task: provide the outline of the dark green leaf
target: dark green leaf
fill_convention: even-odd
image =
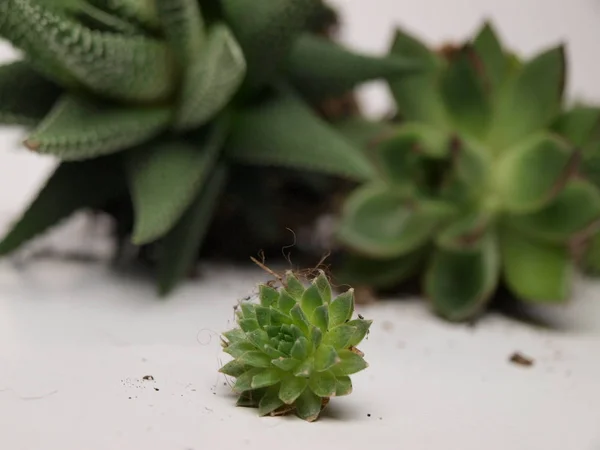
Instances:
[[[252,389],[254,389],[271,386],[280,382],[282,378],[282,372],[278,369],[266,369],[255,375],[252,380],[251,385]]]
[[[340,376],[336,376],[336,391],[335,396],[342,396],[349,395],[352,391],[352,383],[350,377],[342,375],[338,375]]]
[[[305,389],[296,401],[296,411],[298,416],[303,419],[309,422],[316,421],[320,413],[322,406],[322,402],[320,397],[314,393],[309,389]]]
[[[234,360],[229,362],[219,369],[219,372],[229,376],[236,377],[240,376],[251,368],[246,365],[246,364],[238,360]]]
[[[263,416],[267,415],[271,413],[284,404],[284,402],[279,398],[278,394],[278,390],[275,386],[274,388],[268,390],[265,394],[261,399],[259,403],[259,411],[258,409],[259,416]]]
[[[485,22],[483,27],[474,40],[473,45],[482,64],[482,74],[492,90],[495,91],[503,84],[508,74],[508,62],[501,45],[495,30],[489,22]]]
[[[303,377],[297,377],[289,375],[282,380],[281,386],[279,392],[279,397],[284,403],[289,404],[293,404],[299,396],[303,393],[306,388],[308,384],[308,379]]]
[[[568,140],[573,145],[582,148],[594,137],[598,137],[598,131],[600,131],[600,108],[584,106],[577,106],[567,111],[562,113],[553,124],[552,129],[557,133]]]
[[[204,22],[198,0],[175,0],[161,1],[153,1],[156,5],[158,16],[162,26],[162,30],[170,47],[178,59],[181,66],[185,67],[196,60],[203,49],[205,38]],[[149,0],[142,0],[142,2]]]

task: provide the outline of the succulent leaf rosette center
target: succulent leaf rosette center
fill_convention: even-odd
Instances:
[[[390,85],[403,121],[388,135],[382,136],[372,148],[381,176],[379,180],[363,185],[352,194],[346,203],[339,233],[340,240],[357,253],[347,259],[344,271],[356,284],[360,281],[384,287],[398,282],[424,267],[423,289],[437,313],[451,320],[466,320],[481,312],[503,279],[510,290],[521,300],[556,303],[568,299],[574,262],[570,252],[570,244],[597,223],[600,216],[600,192],[581,167],[583,144],[597,126],[600,116],[597,109],[577,107],[571,111],[563,111],[565,60],[563,47],[551,48],[525,63],[505,52],[490,25],[486,25],[474,40],[450,52],[434,53],[408,35],[398,31],[392,53],[418,56],[429,69]]]
[[[352,289],[334,298],[329,281],[321,270],[319,274],[306,288],[292,272],[288,272],[283,287],[276,289],[266,285],[260,285],[259,303],[245,301],[237,308],[236,316],[239,327],[224,333],[222,342],[224,351],[235,358],[221,368],[220,372],[236,378],[233,388],[240,395],[237,405],[258,408],[260,416],[279,415],[294,411],[301,418],[308,421],[315,421],[331,397],[349,395],[352,390],[352,384],[349,376],[366,368],[367,364],[362,353],[356,347],[368,333],[372,320],[352,319],[354,308],[354,293]]]

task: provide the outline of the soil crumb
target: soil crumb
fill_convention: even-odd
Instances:
[[[146,381],[154,381],[154,377],[151,375],[147,375],[143,377],[143,380]]]
[[[529,367],[533,366],[534,362],[533,358],[528,357],[519,352],[514,352],[516,353],[513,353],[509,360],[511,363],[525,367]]]

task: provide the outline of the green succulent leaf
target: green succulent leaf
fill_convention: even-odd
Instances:
[[[269,336],[260,325],[258,329],[247,332],[247,337],[248,341],[252,343],[258,350],[262,351],[265,346],[269,344]]]
[[[361,252],[368,256],[379,258],[392,258],[411,252],[423,245],[431,238],[435,231],[453,212],[453,208],[441,202],[433,201],[423,201],[419,202],[407,201],[385,185],[375,184],[362,187],[353,192],[345,204],[342,218],[342,222],[338,231],[338,238],[348,246]]]
[[[298,416],[303,419],[309,422],[315,421],[318,417],[322,408],[322,401],[320,397],[309,389],[305,389],[301,395],[297,398],[296,403],[296,411]]]
[[[222,334],[231,344],[235,343],[238,343],[245,340],[246,339],[246,335],[244,331],[239,329],[233,329],[222,333]]]
[[[341,361],[337,353],[337,352],[333,346],[324,344],[318,347],[315,353],[314,358],[314,367],[317,372],[321,372],[325,371],[329,369],[336,364]]]
[[[137,245],[149,243],[164,235],[174,226],[194,200],[205,183],[214,165],[222,140],[220,136],[209,140],[202,146],[183,141],[172,141],[158,142],[150,146],[137,149],[128,153],[128,176],[135,213],[135,224],[132,241]]]
[[[566,246],[558,244],[540,242],[513,230],[505,229],[501,236],[501,250],[504,279],[511,291],[523,300],[544,303],[562,303],[568,298],[571,287],[573,272],[573,264]]]
[[[350,319],[354,311],[354,289],[350,287],[346,292],[339,295],[332,301],[329,307],[329,328],[333,328],[344,324]]]
[[[11,124],[31,126],[37,125],[50,110],[60,95],[60,88],[37,73],[26,62],[18,61],[0,66],[0,124]]]
[[[294,376],[301,377],[309,378],[314,370],[314,357],[309,357],[302,362],[293,372]]]
[[[287,61],[286,70],[295,86],[305,95],[315,98],[344,94],[360,84],[369,81],[380,79],[397,80],[408,74],[418,72],[419,68],[418,62],[400,56],[392,55],[385,57],[374,57],[352,52],[326,38],[312,34],[304,33],[295,41]]]
[[[478,251],[485,242],[486,236],[493,219],[491,215],[480,210],[476,210],[467,213],[451,223],[438,234],[436,238],[436,244],[444,250],[461,252],[462,251],[474,250]]]
[[[300,363],[300,361],[293,358],[287,358],[279,357],[281,358],[274,359],[271,361],[273,365],[284,371],[288,372],[291,371],[297,367]]]
[[[471,318],[481,311],[488,301],[498,285],[500,270],[500,257],[496,240],[488,234],[478,251],[461,252],[438,249],[435,253],[425,277],[425,291],[431,302],[436,313],[451,321],[463,321]]]
[[[288,377],[283,378],[279,392],[279,398],[286,404],[293,404],[303,392],[304,392],[308,385],[308,379],[303,377],[297,377],[290,375],[286,376]]]
[[[145,27],[151,30],[156,30],[159,26],[159,20],[156,0],[88,0],[92,4],[128,21]]]
[[[84,26],[37,0],[7,0],[9,5],[0,22],[0,36],[6,38],[16,47],[24,51],[35,68],[60,84],[72,87],[83,86],[95,93],[109,98],[137,102],[152,102],[165,100],[169,98],[174,87],[174,72],[169,52],[165,44],[152,38],[141,35],[130,36],[116,33],[104,33],[92,30]]]
[[[245,391],[251,391],[251,385],[253,377],[264,370],[260,368],[253,368],[236,377],[236,381],[232,389],[236,392],[241,393]]]
[[[180,220],[161,242],[161,250],[158,265],[159,292],[162,296],[169,293],[193,265],[211,220],[218,199],[225,186],[227,178],[227,168],[219,164],[214,171],[212,177],[208,180],[206,185]]]
[[[338,353],[341,360],[339,363],[332,368],[332,371],[336,377],[341,376],[345,376],[353,374],[361,371],[367,368],[369,366],[364,359],[359,355],[350,350],[340,350]]]
[[[184,67],[196,60],[202,50],[205,39],[204,21],[198,0],[178,0],[160,1],[155,1],[159,19],[161,23],[163,32],[170,47],[177,57],[182,67]]]
[[[348,343],[348,345],[353,347],[359,345],[365,337],[369,331],[373,321],[372,320],[356,319],[348,322],[347,325],[356,329]]]
[[[563,47],[557,47],[544,52],[524,65],[514,78],[509,80],[501,96],[499,97],[492,128],[488,140],[493,143],[495,148],[503,149],[516,144],[522,139],[550,125],[558,113],[561,106],[565,79],[565,56]]]
[[[251,0],[222,0],[221,4],[226,22],[231,26],[241,45],[248,62],[248,77],[247,84],[252,88],[257,88],[275,79],[277,73],[285,62],[294,42],[302,32],[307,29],[310,19],[321,10],[321,0],[263,0],[259,2]]]
[[[144,31],[140,26],[124,18],[118,17],[103,9],[90,3],[75,0],[67,3],[72,3],[65,8],[77,19],[83,24],[97,31],[106,32],[119,33],[125,35],[134,35]]]
[[[236,406],[241,407],[248,407],[257,408],[262,398],[265,394],[265,389],[259,389],[253,390],[240,391],[240,396],[236,402]]]
[[[352,391],[352,383],[350,377],[341,375],[336,376],[336,391],[335,396],[344,396],[349,395]]]
[[[301,361],[307,359],[309,352],[309,343],[307,339],[303,337],[299,337],[296,341],[293,346],[290,354],[291,354],[292,358],[296,359]]]
[[[240,304],[240,309],[242,313],[242,317],[246,319],[256,319],[256,313],[255,309],[256,305],[253,304],[248,302],[244,302]]]
[[[259,373],[254,376],[251,383],[252,389],[261,388],[271,386],[280,382],[282,378],[282,372],[278,369],[265,369]]]
[[[333,121],[332,125],[338,133],[355,145],[362,149],[367,156],[369,156],[373,147],[379,142],[396,132],[396,127],[386,121],[381,121],[369,119],[355,115],[339,119]]]
[[[298,303],[290,294],[286,289],[281,289],[279,292],[278,306],[279,310],[285,313],[289,313],[293,307]]]
[[[579,147],[584,147],[593,137],[598,138],[598,132],[600,129],[600,108],[585,106],[577,106],[562,113],[556,120],[552,127],[555,132],[568,140],[573,145]]]
[[[350,342],[358,329],[349,325],[340,325],[336,327],[329,330],[325,335],[323,342],[324,345],[329,345],[337,349],[342,349],[350,346]]]
[[[51,111],[26,140],[27,147],[39,153],[54,155],[65,161],[88,159],[121,151],[151,139],[163,131],[168,125],[171,113],[168,109],[159,107],[153,108],[127,107],[97,102],[65,94],[57,103]]]
[[[278,397],[278,388],[268,389],[265,395],[260,399],[258,410],[259,416],[265,416],[271,413],[280,407],[284,405],[284,402]]]
[[[473,41],[473,46],[482,64],[482,75],[493,92],[497,91],[507,78],[508,72],[508,61],[494,27],[489,22],[485,22],[482,28]]]
[[[16,222],[0,242],[0,255],[5,255],[19,249],[23,244],[45,232],[80,209],[102,207],[109,201],[123,194],[126,188],[123,177],[119,169],[118,162],[111,158],[99,158],[91,162],[69,162],[61,163],[48,179],[26,211]]]
[[[292,319],[294,324],[300,329],[305,336],[309,336],[310,324],[308,318],[301,307],[300,304],[296,304],[290,311],[290,315]]]
[[[291,296],[293,298],[300,300],[305,290],[304,286],[297,278],[291,270],[286,273],[286,287],[287,291]]]
[[[239,324],[243,331],[247,332],[248,333],[255,330],[257,330],[261,327],[256,319],[239,319]]]
[[[246,73],[246,63],[242,51],[230,30],[226,25],[219,24],[211,27],[206,44],[203,49],[195,57],[194,63],[186,70],[180,95],[180,102],[175,119],[174,127],[180,130],[188,130],[196,128],[206,123],[211,119],[228,104],[241,85]]]
[[[314,279],[313,283],[317,288],[321,298],[324,304],[330,304],[332,297],[332,291],[331,286],[329,280],[327,276],[323,270],[319,270],[319,275]]]
[[[317,308],[323,305],[323,300],[321,297],[318,287],[313,283],[306,289],[302,296],[300,303],[302,310],[307,317],[311,317]]]
[[[246,365],[253,367],[263,368],[267,368],[271,367],[271,358],[267,355],[261,352],[257,351],[249,351],[238,357],[237,361]],[[259,372],[263,374],[263,371]]]
[[[544,208],[533,213],[522,215],[511,215],[506,218],[511,225],[532,236],[559,242],[568,240],[578,233],[585,230],[595,222],[600,221],[600,192],[593,184],[581,179],[576,179],[569,182],[561,192]]]
[[[269,307],[277,303],[280,297],[280,293],[275,289],[263,284],[259,285],[259,296],[260,302],[262,306]]]
[[[509,211],[517,213],[532,212],[545,206],[553,199],[574,174],[575,164],[577,160],[577,154],[570,150],[564,143],[554,136],[546,134],[541,134],[533,137],[509,150],[497,163],[495,167],[495,186],[503,204]]]
[[[391,49],[391,54],[400,57],[408,58],[417,61],[423,65],[422,70],[415,74],[405,76],[398,80],[389,83],[393,95],[398,107],[398,111],[405,120],[419,122],[440,127],[446,127],[448,119],[442,97],[437,88],[439,81],[439,70],[443,66],[438,57],[433,53],[422,43],[404,31],[397,29]]]
[[[232,377],[238,377],[250,369],[247,365],[242,362],[238,360],[234,360],[229,362],[219,369],[219,372]]]
[[[320,397],[326,398],[335,395],[336,391],[336,377],[329,371],[325,371],[321,372],[317,372],[313,373],[309,381],[309,387],[314,393]]]
[[[255,347],[248,342],[240,341],[230,344],[224,348],[224,352],[229,353],[232,357],[236,358],[249,351],[255,350]]]
[[[457,180],[463,183],[466,187],[468,192],[474,194],[475,197],[479,197],[482,190],[485,190],[488,185],[492,170],[495,164],[489,149],[478,144],[474,141],[469,139],[460,139],[455,142],[453,154],[453,167],[455,171]]]
[[[361,150],[353,145],[317,116],[296,96],[288,92],[265,101],[255,106],[242,109],[236,118],[228,145],[228,156],[235,161],[246,164],[290,167],[361,180],[370,179],[374,174],[374,169]]]
[[[481,73],[481,61],[477,52],[471,46],[465,46],[450,60],[448,69],[444,71],[441,80],[441,92],[450,117],[456,127],[460,131],[476,137],[484,137],[487,133],[492,111],[489,92],[486,88],[484,78]]]
[[[313,313],[311,317],[311,321],[318,329],[323,331],[323,332],[327,331],[329,319],[328,309],[328,305],[323,305],[316,308]]]
[[[271,312],[270,308],[261,306],[256,306],[255,311],[256,309],[256,314],[257,320],[261,328],[263,328],[270,325],[271,323]]]

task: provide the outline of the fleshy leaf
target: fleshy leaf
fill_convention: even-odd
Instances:
[[[132,240],[134,244],[141,245],[153,241],[167,233],[181,217],[206,182],[214,166],[224,139],[225,127],[218,124],[200,145],[181,140],[160,142],[140,148],[128,153],[128,169],[129,181],[135,215],[135,222]]]
[[[562,113],[553,124],[552,129],[557,133],[568,140],[571,144],[578,147],[582,147],[586,145],[592,137],[597,136],[600,125],[600,108],[585,106],[577,106],[567,111]]]
[[[175,85],[174,69],[169,51],[164,43],[149,37],[141,35],[129,36],[116,33],[105,33],[94,31],[34,0],[8,0],[9,6],[0,21],[0,36],[5,37],[16,47],[24,51],[35,68],[60,84],[68,86],[82,85],[95,93],[109,98],[130,101],[154,102],[168,99]]]
[[[296,341],[293,346],[291,351],[291,355],[293,358],[301,361],[308,357],[309,349],[309,343],[307,339],[303,337],[299,337]]]
[[[436,244],[446,250],[455,251],[478,250],[485,239],[492,217],[484,212],[477,210],[468,212],[451,223],[436,237]]]
[[[286,289],[281,289],[279,292],[278,309],[284,313],[288,313],[297,303],[296,301],[290,294]]]
[[[219,369],[219,372],[232,377],[238,377],[250,369],[247,365],[242,362],[238,360],[234,360],[229,362]]]
[[[162,132],[168,125],[171,113],[168,109],[159,107],[128,107],[90,101],[65,94],[57,103],[51,111],[26,140],[27,147],[39,153],[57,156],[62,160],[83,160],[121,151],[146,141]]]
[[[332,296],[332,291],[330,283],[324,271],[319,269],[319,274],[313,282],[316,286],[318,290],[323,303],[327,304],[330,303]]]
[[[236,358],[249,351],[253,351],[256,349],[251,343],[241,341],[230,344],[225,348],[224,347],[224,352],[229,353],[232,357]]]
[[[240,393],[251,390],[251,383],[254,376],[264,370],[260,368],[254,368],[249,370],[238,376],[234,385],[233,388],[234,391]]]
[[[508,72],[508,62],[496,32],[490,22],[485,22],[483,27],[477,35],[473,42],[473,46],[483,65],[483,75],[493,91],[496,91],[506,79]]]
[[[348,325],[340,325],[328,331],[324,338],[323,343],[325,345],[330,345],[337,349],[342,349],[348,347],[350,342],[354,335],[357,330],[356,328]]]
[[[249,351],[238,357],[237,360],[239,362],[249,366],[263,368],[267,368],[271,367],[271,358],[267,355],[261,352],[257,351]]]
[[[315,309],[311,318],[311,322],[319,329],[323,331],[327,331],[329,318],[328,311],[328,305],[322,305]]]
[[[271,317],[270,308],[258,305],[255,309],[256,313],[257,320],[261,328],[263,328],[271,324]]]
[[[158,266],[159,291],[161,295],[166,295],[172,290],[180,279],[185,276],[194,263],[211,220],[219,197],[224,188],[227,177],[227,172],[225,166],[217,166],[208,182],[179,222],[166,236],[161,242],[161,249]]]
[[[314,357],[309,357],[302,362],[294,371],[293,374],[298,377],[302,377],[309,378],[314,370]]]
[[[292,370],[297,367],[300,363],[300,361],[293,358],[284,358],[280,357],[272,360],[271,363],[282,370],[288,372]]]
[[[357,346],[364,339],[368,332],[373,321],[372,320],[356,319],[348,322],[347,325],[355,328],[356,329],[349,342],[348,343],[349,346]]]
[[[281,385],[279,392],[279,397],[284,403],[289,404],[293,404],[296,400],[305,390],[308,384],[308,379],[301,377],[296,377],[289,375],[282,380]]]
[[[317,0],[262,0],[258,2],[251,0],[222,0],[221,4],[226,22],[231,26],[242,47],[248,61],[248,77],[247,84],[252,88],[257,88],[266,82],[273,81],[285,61],[294,41],[307,28],[309,21],[321,8],[321,2]]]
[[[278,301],[280,297],[280,293],[275,289],[263,284],[259,285],[259,296],[261,304],[266,307],[269,307],[274,304]]]
[[[261,399],[259,403],[259,407],[258,410],[259,416],[264,416],[270,414],[278,408],[284,405],[284,402],[278,397],[278,391],[275,387],[275,389],[269,389]]]
[[[575,179],[565,186],[563,190],[543,209],[530,214],[522,215],[512,215],[507,217],[511,225],[532,236],[555,241],[565,241],[571,238],[577,233],[582,231],[600,219],[600,191],[592,184],[582,179]]]
[[[496,112],[488,140],[497,148],[503,149],[515,144],[527,136],[548,126],[559,111],[561,105],[565,79],[565,57],[563,47],[558,47],[544,52],[524,65],[515,78],[510,80],[499,98]]]
[[[302,296],[300,303],[301,308],[307,317],[311,317],[317,307],[323,305],[323,301],[320,295],[318,287],[313,283],[306,289]]]
[[[321,397],[329,397],[335,395],[336,389],[336,377],[329,371],[325,371],[321,372],[314,372],[309,381],[309,386],[312,391],[317,395]]]
[[[350,51],[328,39],[312,34],[305,33],[296,40],[287,61],[286,70],[293,82],[303,94],[316,98],[343,94],[351,90],[361,83],[379,79],[398,80],[404,76],[418,71],[419,67],[418,62],[399,56],[376,57]]]
[[[350,377],[342,375],[338,375],[340,376],[336,376],[336,391],[335,396],[342,396],[349,395],[352,391],[352,383]]]
[[[331,369],[335,376],[345,376],[353,374],[365,369],[369,366],[364,359],[359,355],[349,350],[340,350],[338,353],[341,361]]]
[[[333,328],[343,324],[351,318],[354,310],[354,289],[350,287],[346,292],[339,295],[332,301],[329,307],[329,327]]]
[[[543,303],[561,303],[567,300],[570,292],[574,267],[567,248],[563,245],[539,242],[512,230],[507,229],[502,233],[501,242],[502,261],[504,279],[511,291],[522,300]]]
[[[330,345],[320,345],[316,351],[314,357],[314,367],[317,372],[322,372],[329,369],[334,365],[341,361],[334,347]]]
[[[269,345],[269,337],[267,333],[259,326],[259,328],[251,331],[252,332],[247,332],[247,338],[257,349],[262,351],[265,345]]]
[[[186,70],[180,95],[180,103],[176,114],[174,127],[181,130],[188,130],[196,128],[204,124],[211,119],[228,104],[241,85],[246,73],[246,65],[243,54],[231,32],[226,26],[218,24],[212,27],[205,47],[195,58],[195,62]]]
[[[290,311],[290,315],[295,325],[301,330],[304,335],[309,335],[309,328],[310,324],[308,319],[306,315],[301,308],[300,304],[296,304]]]
[[[260,401],[265,394],[265,389],[259,389],[255,390],[248,390],[241,392],[240,390],[240,396],[236,402],[236,406],[241,407],[250,407],[255,408],[259,406]]]
[[[36,237],[70,216],[78,210],[85,208],[100,208],[110,200],[124,194],[126,187],[118,162],[111,158],[99,158],[91,162],[68,162],[60,164],[54,172],[48,179],[26,211],[14,225],[0,243],[0,255],[5,255],[19,248],[28,241]]]
[[[243,330],[237,329],[233,329],[222,333],[223,336],[231,343],[236,343],[245,340],[246,336],[245,332]]]
[[[287,92],[253,106],[242,109],[236,117],[228,145],[228,156],[234,160],[243,164],[291,167],[360,180],[368,179],[374,176],[374,167],[359,148],[354,146],[340,135],[330,126],[312,112],[299,98]]]
[[[196,59],[202,50],[205,37],[204,23],[198,0],[178,0],[160,1],[155,1],[157,9],[158,16],[162,26],[162,30],[170,47],[177,57],[182,67],[185,67]]]
[[[305,389],[296,401],[296,411],[298,416],[303,419],[309,422],[315,421],[318,417],[320,413],[322,406],[322,402],[320,397],[314,393],[309,389]]]
[[[305,290],[305,288],[301,282],[297,278],[291,270],[286,273],[286,287],[287,291],[293,298],[300,299]]]
[[[152,30],[158,29],[159,25],[159,20],[156,5],[156,0],[88,0],[93,4],[117,16]]]
[[[239,324],[243,331],[247,333],[259,329],[260,327],[257,320],[255,319],[239,319]]]
[[[389,123],[353,115],[353,116],[335,120],[332,124],[336,131],[352,143],[358,146],[369,155],[371,148],[377,144],[382,139],[394,133],[396,129],[394,125]]]
[[[517,213],[522,213],[534,211],[548,204],[556,195],[574,173],[577,161],[577,153],[572,152],[562,141],[550,135],[541,134],[536,136],[509,150],[496,164],[494,169],[496,188],[502,202],[509,211]]]
[[[18,61],[0,67],[0,124],[12,124],[32,126],[38,124],[49,111],[60,95],[60,88],[35,72],[26,62]]]
[[[497,243],[491,235],[486,237],[478,251],[459,252],[437,249],[425,278],[425,291],[431,302],[436,313],[451,321],[462,321],[473,317],[483,308],[496,288],[499,280],[500,264]]]
[[[282,378],[282,372],[277,369],[266,369],[255,375],[252,380],[251,385],[252,389],[254,389],[271,386],[280,382]]]
[[[443,73],[441,80],[441,91],[449,114],[458,130],[473,136],[482,137],[487,133],[491,117],[491,110],[490,97],[486,89],[481,71],[479,56],[470,46],[466,46],[450,59],[448,68]]]
[[[428,241],[442,222],[453,212],[451,208],[443,203],[430,201],[417,203],[412,201],[408,201],[387,186],[379,184],[374,184],[360,187],[350,196],[345,205],[338,236],[345,244],[369,256],[380,258],[390,258],[402,255],[413,251]]]

